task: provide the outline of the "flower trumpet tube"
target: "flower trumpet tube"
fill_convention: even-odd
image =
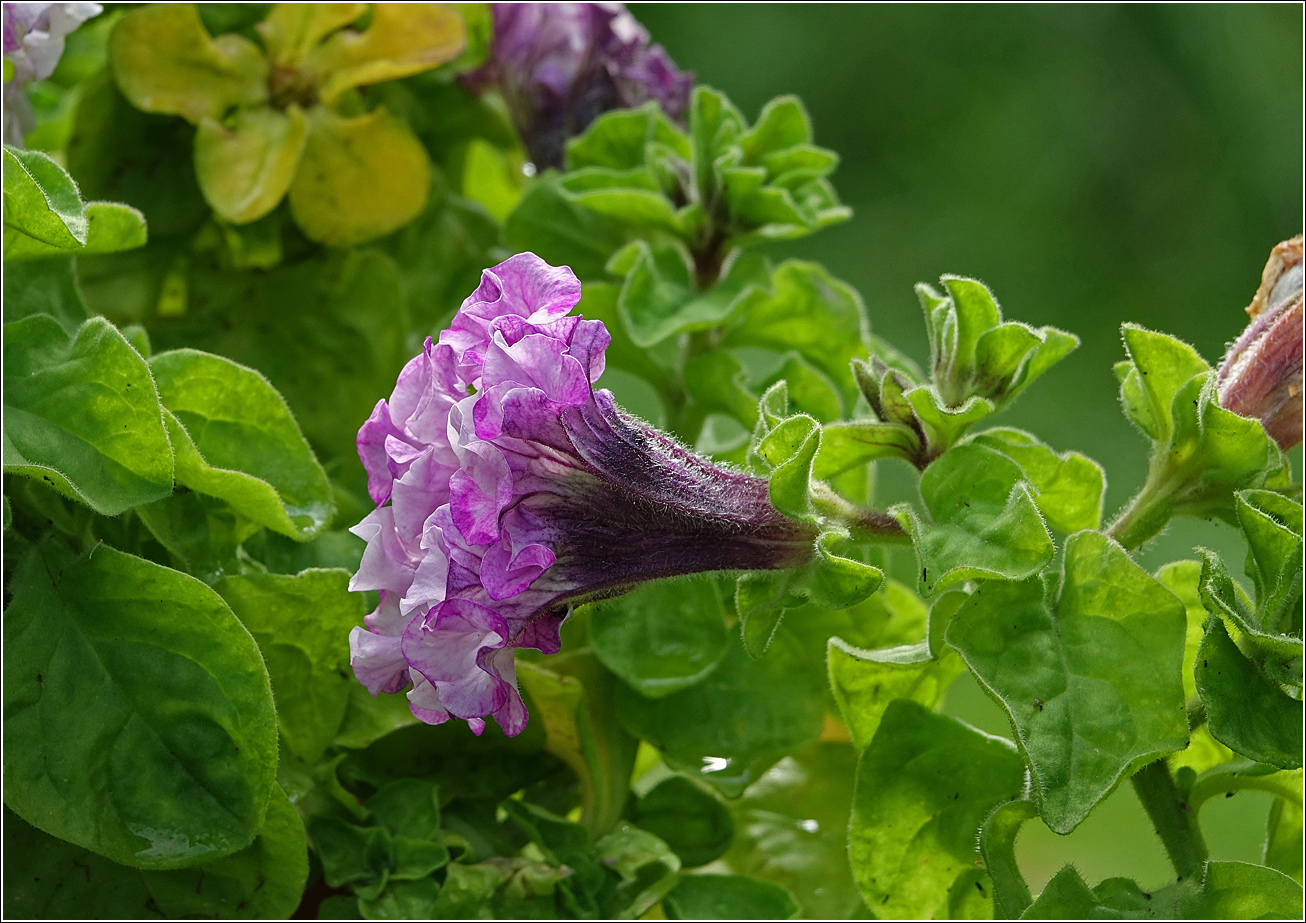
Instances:
[[[405,367],[388,402],[381,400],[358,434],[358,448],[377,509],[352,530],[368,543],[351,589],[380,591],[379,607],[350,636],[354,674],[374,693],[408,690],[412,712],[428,724],[462,717],[479,734],[490,715],[512,736],[524,729],[528,716],[515,684],[514,649],[527,646],[551,654],[560,648],[559,631],[571,604],[618,594],[645,580],[710,571],[789,568],[812,560],[815,528],[785,516],[771,506],[765,480],[713,465],[620,409],[609,391],[595,390],[610,337],[601,322],[570,315],[582,292],[574,273],[524,252],[487,271],[444,332]]]
[[[1301,442],[1303,437],[1303,239],[1300,235],[1276,245],[1264,270],[1261,284],[1247,312],[1253,320],[1229,349],[1218,372],[1218,391],[1221,406],[1240,415],[1260,420],[1268,433],[1285,451]]]

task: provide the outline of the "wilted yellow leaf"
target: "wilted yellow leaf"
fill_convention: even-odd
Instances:
[[[123,93],[134,106],[147,112],[180,115],[195,124],[206,118],[220,118],[232,107],[257,105],[267,99],[268,64],[258,46],[237,34],[225,34],[215,39],[209,36],[194,5],[163,3],[144,6],[127,13],[114,29],[108,42],[112,72]]]
[[[326,245],[343,246],[361,243],[394,231],[421,213],[430,197],[431,169],[425,149],[409,129],[382,108],[365,115],[345,118],[319,106],[308,113],[309,130],[301,160],[289,193],[291,212],[307,237]]]
[[[367,6],[363,3],[277,3],[265,20],[257,26],[273,64],[277,66],[295,67],[302,63],[321,41],[333,32],[355,21],[366,12]]]
[[[225,123],[212,119],[202,120],[196,133],[194,155],[197,178],[205,199],[219,216],[234,224],[245,224],[266,215],[280,202],[290,185],[303,150],[307,126],[305,117],[298,106],[292,105],[283,113],[266,106],[239,110]]]
[[[372,21],[365,31],[343,30],[330,37],[310,58],[309,68],[318,77],[321,97],[328,105],[350,88],[403,77],[435,67],[457,57],[466,44],[466,32],[462,16],[449,5],[434,3],[379,3],[374,5]]]

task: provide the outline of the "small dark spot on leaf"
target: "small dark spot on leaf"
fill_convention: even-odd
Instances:
[[[1235,794],[1235,792],[1231,791],[1227,792],[1225,796],[1227,798],[1232,798]]]
[[[985,895],[985,892],[981,882],[977,880],[975,881],[975,885],[977,889],[981,894],[981,895]]]
[[[1038,711],[1042,711],[1044,707],[1044,703],[1040,698],[1035,698],[1034,705]]]

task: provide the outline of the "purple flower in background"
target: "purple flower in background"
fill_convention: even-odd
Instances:
[[[5,143],[22,146],[24,135],[35,126],[35,117],[24,90],[25,84],[50,77],[63,53],[65,37],[84,22],[100,13],[102,8],[99,4],[87,2],[70,3],[16,2],[3,4],[3,56],[13,70],[6,77],[3,94],[4,116],[3,136]]]
[[[412,712],[428,724],[464,718],[478,735],[492,715],[510,736],[524,729],[528,717],[515,683],[514,648],[527,647],[554,654],[560,647],[559,631],[570,604],[620,593],[642,581],[697,572],[796,566],[812,559],[812,527],[784,517],[770,505],[765,480],[714,466],[617,408],[610,391],[594,391],[610,338],[602,323],[570,315],[582,292],[574,273],[523,252],[487,271],[447,328],[402,370],[390,401],[379,401],[356,440],[377,509],[352,530],[369,543],[350,589],[380,591],[380,605],[351,636],[351,663],[358,679],[375,694],[408,688]]]
[[[620,3],[501,3],[493,4],[494,36],[489,62],[471,78],[474,84],[498,82],[530,157],[538,168],[562,167],[566,141],[582,132],[597,116],[612,109],[638,106],[655,99],[671,119],[679,119],[687,107],[694,74],[680,71],[661,47],[649,44],[649,34]]]
[[[1303,239],[1301,235],[1276,245],[1264,270],[1261,284],[1247,312],[1253,319],[1242,335],[1228,350],[1218,373],[1218,392],[1221,406],[1240,415],[1260,420],[1270,436],[1285,451],[1300,443],[1303,437],[1303,339],[1305,328],[1303,318]]]

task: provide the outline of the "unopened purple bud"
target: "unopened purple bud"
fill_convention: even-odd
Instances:
[[[402,371],[389,401],[380,401],[358,434],[358,448],[377,509],[352,530],[368,543],[351,589],[380,591],[380,605],[350,637],[354,674],[374,693],[408,691],[413,713],[428,723],[464,718],[478,734],[492,715],[509,735],[521,732],[528,719],[516,686],[513,651],[524,646],[554,654],[560,647],[559,630],[571,604],[619,594],[646,580],[711,571],[794,567],[812,560],[815,530],[771,507],[766,480],[713,465],[618,407],[609,391],[594,390],[610,338],[603,324],[571,314],[582,293],[574,273],[524,252],[484,272],[480,286],[464,302],[448,328]]]
[[[1300,443],[1303,437],[1303,239],[1301,235],[1276,245],[1264,270],[1260,287],[1247,310],[1252,319],[1246,330],[1228,350],[1219,370],[1218,391],[1221,406],[1242,416],[1259,420],[1281,449],[1286,450]]]
[[[507,102],[515,124],[537,168],[562,167],[566,141],[582,132],[597,116],[612,109],[638,106],[655,99],[671,119],[679,119],[686,109],[694,75],[679,70],[660,46],[649,45],[650,36],[621,3],[501,3],[492,5],[495,33],[489,62],[468,79],[473,85],[497,82]]]

